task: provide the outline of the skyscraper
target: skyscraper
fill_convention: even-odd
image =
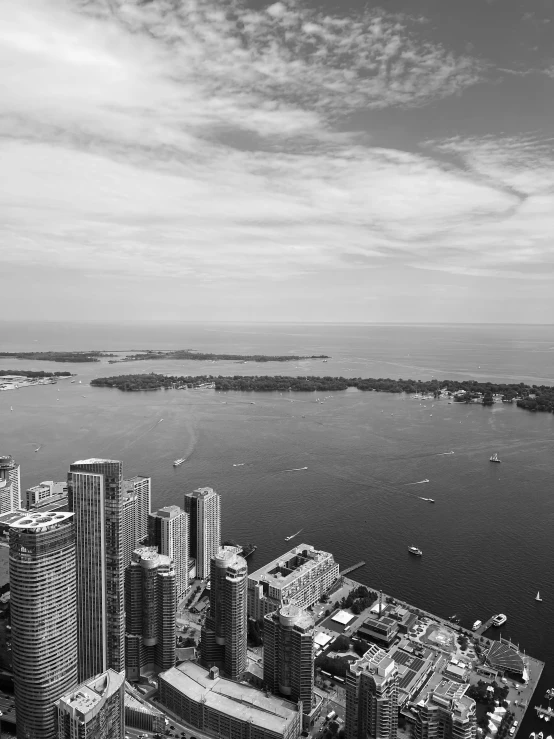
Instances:
[[[189,515],[177,506],[171,505],[160,509],[156,512],[149,515],[148,520],[148,537],[150,545],[158,547],[159,553],[170,557],[174,562],[176,574],[177,600],[181,600],[187,592],[189,584]]]
[[[124,686],[125,676],[123,672],[117,673],[111,669],[83,682],[69,691],[56,702],[58,721],[58,730],[57,739],[123,739],[125,731],[124,714]]]
[[[210,608],[201,633],[201,658],[206,666],[222,666],[227,676],[232,680],[239,680],[246,669],[247,651],[247,565],[245,559],[237,554],[235,547],[221,547],[216,555],[211,558]]]
[[[123,532],[124,566],[128,565],[131,560],[131,555],[135,548],[144,543],[148,534],[148,518],[151,506],[151,478],[140,476],[122,480],[123,500]]]
[[[93,458],[72,463],[68,476],[68,506],[75,514],[77,569],[79,668],[78,680],[82,682],[102,673],[109,668],[119,672],[125,668],[124,647],[125,624],[124,603],[124,574],[122,520],[122,466],[120,461]]]
[[[211,487],[203,487],[185,495],[184,500],[185,511],[189,514],[190,524],[190,555],[196,559],[196,576],[201,579],[205,579],[209,576],[211,558],[218,552],[221,543],[220,524],[220,497]]]
[[[350,665],[346,675],[346,712],[345,735],[346,739],[396,739],[398,730],[398,691],[399,675],[394,661],[381,649],[374,645],[359,659]]]
[[[159,554],[156,547],[142,547],[135,550],[132,555],[132,560],[125,573],[126,624],[126,675],[129,680],[138,680],[142,674],[168,670],[175,665],[175,651],[176,579],[174,563],[170,557]]]
[[[10,455],[0,456],[0,515],[8,512],[17,510],[21,508],[21,500],[20,467]]]
[[[264,685],[274,693],[280,693],[295,703],[302,701],[304,713],[309,713],[312,707],[314,680],[314,619],[307,611],[290,603],[285,603],[279,609],[264,616],[264,638],[263,663]]]
[[[66,512],[45,513],[31,512],[12,521],[9,530],[9,570],[11,598],[12,650],[18,739],[56,739],[56,714],[54,703],[64,692],[77,683],[77,636],[75,535],[74,514]]]

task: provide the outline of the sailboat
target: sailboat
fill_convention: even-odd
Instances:
[[[492,462],[499,463],[502,461],[498,458],[498,455],[499,454],[495,453],[490,457],[490,461]]]
[[[542,598],[540,596],[540,591],[538,591],[535,599],[537,601],[542,602]]]

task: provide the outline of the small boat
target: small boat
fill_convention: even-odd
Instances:
[[[10,409],[10,411],[13,411],[13,406],[11,406]]]
[[[542,731],[537,734],[537,739],[544,739],[544,735]]]
[[[431,498],[429,498],[426,500],[430,503],[435,503],[435,500]]]
[[[294,534],[287,537],[285,537],[285,541],[288,541],[295,537],[304,530],[302,529],[301,529],[295,533]]]
[[[495,463],[499,463],[502,461],[498,458],[498,454],[496,453],[495,453],[490,457],[490,461]]]
[[[501,613],[502,614],[495,615],[492,620],[492,625],[496,627],[502,626],[507,620],[507,616],[506,615]]]
[[[545,722],[549,722],[550,720],[550,716],[544,715],[543,717],[545,721]]]
[[[482,626],[482,621],[480,620],[476,620],[472,626],[472,630],[475,631],[480,627]]]
[[[536,739],[536,733],[534,732],[532,732],[529,737],[529,739]]]
[[[184,458],[181,458],[174,460],[173,465],[175,467],[180,465],[186,461],[186,459]]]
[[[408,552],[416,556],[422,556],[422,550],[417,547],[412,545],[413,546],[408,547]]]
[[[535,599],[537,601],[542,602],[542,598],[540,596],[540,591],[538,591],[536,596]]]

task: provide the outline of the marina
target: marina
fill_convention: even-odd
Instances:
[[[476,635],[482,635],[486,631],[493,626],[501,626],[506,622],[507,618],[504,614],[495,614],[477,628],[473,630]],[[499,618],[503,616],[503,619]]]

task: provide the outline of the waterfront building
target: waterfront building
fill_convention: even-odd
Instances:
[[[83,682],[64,695],[56,702],[58,725],[57,739],[123,739],[125,732],[124,706],[125,684],[124,672],[118,673],[110,669]]]
[[[12,639],[12,652],[18,739],[56,739],[56,714],[54,702],[77,682],[76,556],[74,514],[66,512],[43,513],[26,511],[10,521],[9,538],[9,566]]]
[[[351,664],[346,675],[346,711],[345,734],[346,739],[396,739],[398,730],[398,695],[399,675],[395,663],[385,651],[374,645],[362,657]]]
[[[21,509],[21,496],[20,467],[15,461],[11,455],[2,455],[0,458],[0,514],[7,513]]]
[[[123,505],[122,490],[122,465],[120,461],[93,458],[72,463],[68,475],[68,506],[75,514],[77,570],[78,633],[79,647],[79,681],[83,682],[110,669],[120,673],[125,667],[124,647],[125,643],[124,567],[123,555],[122,514]]]
[[[477,730],[476,721],[476,706],[474,700],[465,695],[469,685],[444,678],[439,674],[434,674],[424,690],[425,696],[420,695],[410,708],[415,715],[414,735],[415,739],[475,739]]]
[[[398,621],[387,615],[380,615],[377,613],[368,617],[356,632],[357,636],[367,641],[375,643],[386,648],[390,647],[397,637],[400,627]]]
[[[196,577],[200,579],[206,579],[210,574],[211,559],[218,551],[221,544],[221,535],[220,531],[221,511],[220,497],[211,487],[203,487],[185,495],[184,500],[184,509],[189,514],[190,528],[189,550],[190,556],[196,559]]]
[[[176,623],[176,574],[173,560],[169,557],[158,553],[157,547],[141,547],[132,552],[132,560],[125,572],[126,634],[126,679],[136,681],[144,674],[156,674],[174,666],[176,641],[175,633]]]
[[[268,695],[244,683],[239,683],[222,678],[215,666],[208,670],[193,662],[186,662],[159,675],[159,703],[178,716],[182,721],[221,739],[251,738],[264,739],[298,739],[302,730],[302,708],[277,696]]]
[[[68,511],[68,501],[67,482],[42,481],[40,484],[27,489],[25,495],[25,505],[27,510],[45,510],[49,511],[64,510]]]
[[[314,618],[310,613],[290,603],[285,603],[278,610],[265,615],[264,621],[263,680],[265,687],[274,693],[280,693],[295,703],[302,702],[304,713],[310,713],[313,701],[314,677]]]
[[[201,658],[204,665],[222,667],[227,677],[233,680],[240,680],[247,667],[247,565],[245,559],[238,555],[235,547],[221,547],[211,561],[210,594],[210,607],[201,632]]]
[[[171,505],[160,509],[148,516],[148,534],[149,544],[158,548],[159,553],[170,557],[174,561],[176,576],[177,601],[181,600],[187,593],[189,585],[189,515],[177,506]]]
[[[131,555],[135,548],[144,543],[148,535],[148,519],[151,509],[151,478],[140,476],[122,480],[123,502],[123,532],[124,566],[128,565],[131,560]]]
[[[278,609],[286,600],[303,608],[309,608],[319,600],[322,594],[330,588],[339,576],[339,565],[335,562],[332,553],[316,550],[312,545],[300,544],[248,576],[248,615],[257,620],[261,619],[268,613]]]

